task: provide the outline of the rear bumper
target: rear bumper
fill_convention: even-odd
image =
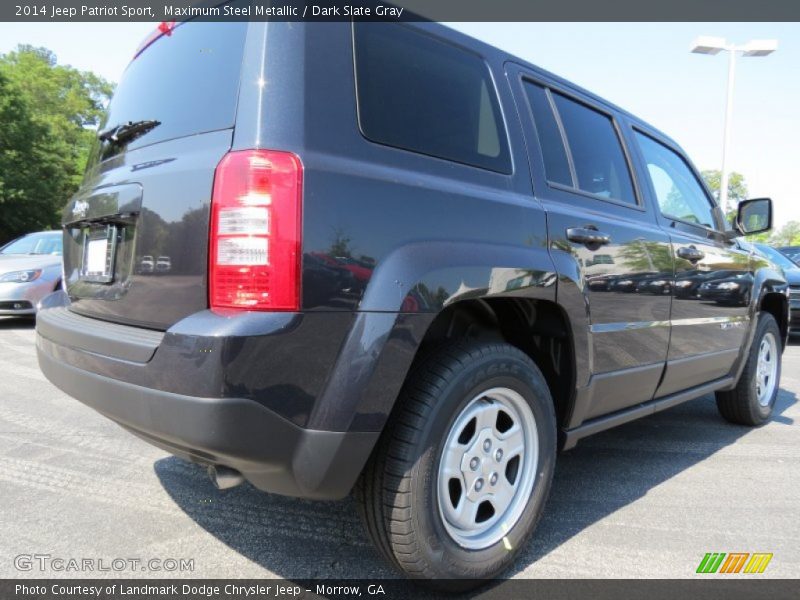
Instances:
[[[378,431],[328,431],[305,428],[277,413],[255,399],[220,395],[218,386],[223,352],[216,352],[214,343],[202,342],[182,334],[154,332],[102,322],[72,313],[62,306],[49,306],[40,311],[37,326],[37,350],[40,366],[47,378],[59,388],[152,444],[180,457],[204,464],[223,465],[237,470],[258,489],[284,495],[333,500],[346,496],[355,482],[379,435]],[[177,385],[199,392],[189,394],[163,389]],[[172,381],[172,385],[154,385],[159,381]]]
[[[48,350],[48,344],[39,336],[38,351],[41,369],[50,381],[67,393],[153,444],[183,458],[204,464],[221,464],[238,470],[257,488],[273,493],[314,498],[341,498],[348,494],[378,436],[371,432],[331,432],[302,429],[251,400],[232,398],[199,398],[154,390],[99,376],[59,362]]]

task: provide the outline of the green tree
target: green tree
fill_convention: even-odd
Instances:
[[[10,201],[10,192],[2,193],[0,207],[0,242],[31,230],[57,226],[61,208],[79,185],[95,135],[95,130],[114,86],[96,75],[58,64],[55,55],[45,48],[19,46],[16,50],[0,56],[0,75],[3,79],[0,101],[8,114],[2,117],[2,127],[18,130],[3,136],[0,152],[6,157],[0,167],[0,181],[14,181],[13,207]],[[19,126],[13,123],[14,118],[19,120]]]
[[[329,255],[336,258],[349,258],[352,256],[351,239],[343,228],[334,227],[334,240],[328,252]]]
[[[57,170],[50,158],[55,149],[46,127],[37,122],[21,91],[14,86],[0,69],[0,244],[24,232],[46,228],[54,224],[54,207],[51,200],[49,187],[52,180],[58,176]]]
[[[780,229],[773,232],[771,236],[769,236],[769,242],[775,246],[789,246],[800,245],[800,222],[792,220],[785,223]]]
[[[657,272],[668,271],[673,268],[673,257],[669,245],[658,242],[650,242],[642,240],[637,240],[632,243],[625,245],[620,253],[620,258],[625,266],[632,272]]]
[[[737,208],[739,202],[748,198],[749,194],[745,178],[741,173],[733,172],[729,174],[728,191],[728,207],[721,207],[725,214],[726,221],[732,224],[736,216]],[[720,200],[721,171],[717,170],[703,170],[702,175],[718,204]],[[766,243],[771,237],[770,231],[745,237],[748,241]]]
[[[748,188],[744,177],[741,173],[733,172],[729,174],[728,189],[728,202],[730,207],[735,210],[735,208],[740,201],[748,198]],[[720,200],[721,171],[717,170],[705,170],[701,173],[718,204]],[[722,207],[727,213],[728,207]]]

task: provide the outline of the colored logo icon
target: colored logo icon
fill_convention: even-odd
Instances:
[[[696,573],[709,574],[715,573],[722,574],[736,574],[743,573],[748,574],[763,573],[774,555],[770,553],[706,553],[697,568]]]

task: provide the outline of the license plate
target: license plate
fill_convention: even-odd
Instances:
[[[84,239],[83,256],[81,272],[81,280],[100,283],[109,283],[113,281],[114,261],[116,243],[116,226],[112,225],[102,227],[90,228],[85,234]]]

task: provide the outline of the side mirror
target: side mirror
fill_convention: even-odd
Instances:
[[[772,227],[772,202],[770,198],[760,198],[741,201],[738,205],[735,225],[741,234],[746,235],[756,234],[770,230]]]

